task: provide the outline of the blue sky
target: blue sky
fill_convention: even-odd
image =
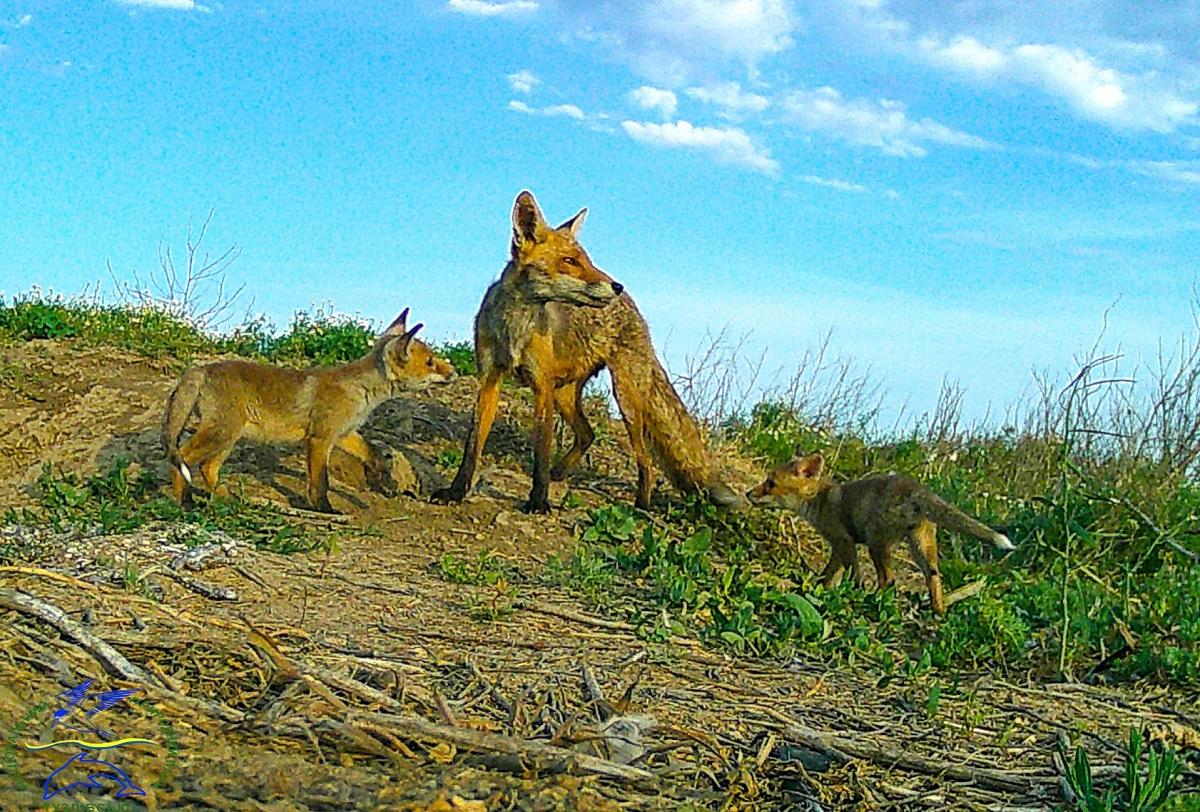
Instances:
[[[748,344],[785,370],[831,329],[833,350],[871,366],[888,391],[889,408],[928,409],[945,374],[966,387],[965,414],[975,416],[1020,397],[1035,370],[1067,370],[1075,353],[1091,347],[1109,308],[1105,345],[1137,356],[1189,329],[1200,250],[1200,8],[1194,0],[1146,4],[1117,0],[1055,3],[777,0],[416,0],[412,2],[195,3],[190,0],[3,2],[0,14],[0,289],[77,291],[90,282],[152,269],[161,237],[178,248],[186,226],[215,208],[209,247],[242,246],[230,274],[277,323],[320,301],[382,322],[407,305],[433,336],[467,338],[479,298],[506,261],[513,197],[529,187],[554,222],[590,207],[582,241],[596,261],[629,289],[650,322],[658,347],[676,369],[709,330],[752,331]]]

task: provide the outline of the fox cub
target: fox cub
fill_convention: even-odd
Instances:
[[[746,494],[756,504],[773,504],[797,511],[831,544],[831,559],[821,575],[826,586],[833,584],[845,568],[859,583],[856,544],[867,545],[882,589],[893,583],[892,550],[901,537],[906,540],[916,563],[924,574],[934,611],[944,615],[945,608],[935,535],[938,525],[990,542],[1001,550],[1015,550],[1013,543],[1005,536],[955,508],[912,479],[897,474],[875,475],[840,485],[823,476],[824,460],[820,453],[803,456],[798,448],[795,459],[774,469],[760,485]]]
[[[217,489],[219,469],[241,436],[267,442],[306,441],[307,447],[308,498],[313,509],[333,513],[328,496],[328,460],[334,445],[363,462],[369,484],[386,493],[394,493],[388,463],[357,431],[376,406],[404,391],[422,389],[431,384],[448,382],[457,376],[452,366],[432,353],[428,346],[413,337],[424,325],[406,329],[407,308],[378,338],[370,353],[355,361],[328,369],[293,370],[242,360],[227,360],[188,369],[168,398],[161,435],[172,467],[173,497],[182,504],[197,468],[210,492]],[[192,414],[200,416],[194,435],[180,448],[179,437]]]

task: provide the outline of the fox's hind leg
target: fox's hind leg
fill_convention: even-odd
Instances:
[[[395,496],[398,492],[392,476],[388,461],[381,453],[358,432],[354,431],[347,434],[337,441],[336,446],[363,463],[365,476],[368,486],[386,496]]]
[[[570,448],[551,469],[550,476],[553,481],[560,481],[564,479],[568,471],[575,466],[590,447],[594,440],[595,434],[583,411],[582,404],[583,382],[576,382],[562,386],[554,391],[554,400],[558,412],[572,429],[574,436],[574,443]]]
[[[210,493],[218,493],[219,469],[232,450],[240,435],[240,426],[208,424],[201,426],[180,450],[179,455],[182,462],[191,471],[199,470]],[[181,472],[176,470],[175,475],[182,479]]]
[[[932,608],[939,615],[944,614],[946,609],[943,594],[942,581],[938,565],[938,552],[936,542],[936,524],[926,519],[919,522],[911,532],[908,541],[914,560],[923,572],[929,590]]]

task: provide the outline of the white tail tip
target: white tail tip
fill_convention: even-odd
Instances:
[[[192,484],[192,475],[186,463],[180,462],[178,466],[180,472],[186,482],[190,485]]]
[[[1006,535],[1000,533],[996,533],[993,539],[994,545],[999,549],[1007,551],[1011,551],[1016,549],[1016,547]]]

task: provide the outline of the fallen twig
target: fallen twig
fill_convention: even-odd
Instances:
[[[449,743],[461,748],[489,753],[509,754],[523,757],[520,763],[523,773],[531,767],[540,772],[579,772],[597,775],[623,782],[653,782],[657,776],[646,770],[615,763],[608,760],[531,740],[520,739],[493,733],[441,725],[417,716],[368,713],[353,711],[347,717],[348,724],[364,720],[401,736]],[[533,764],[524,763],[524,758],[528,758]]]
[[[981,787],[999,791],[1031,794],[1040,788],[1050,792],[1056,785],[1054,777],[965,766],[904,752],[896,748],[818,731],[794,723],[785,727],[784,735],[788,738],[825,753],[843,762],[855,759],[862,759],[890,769],[896,768],[954,780],[971,782]]]

